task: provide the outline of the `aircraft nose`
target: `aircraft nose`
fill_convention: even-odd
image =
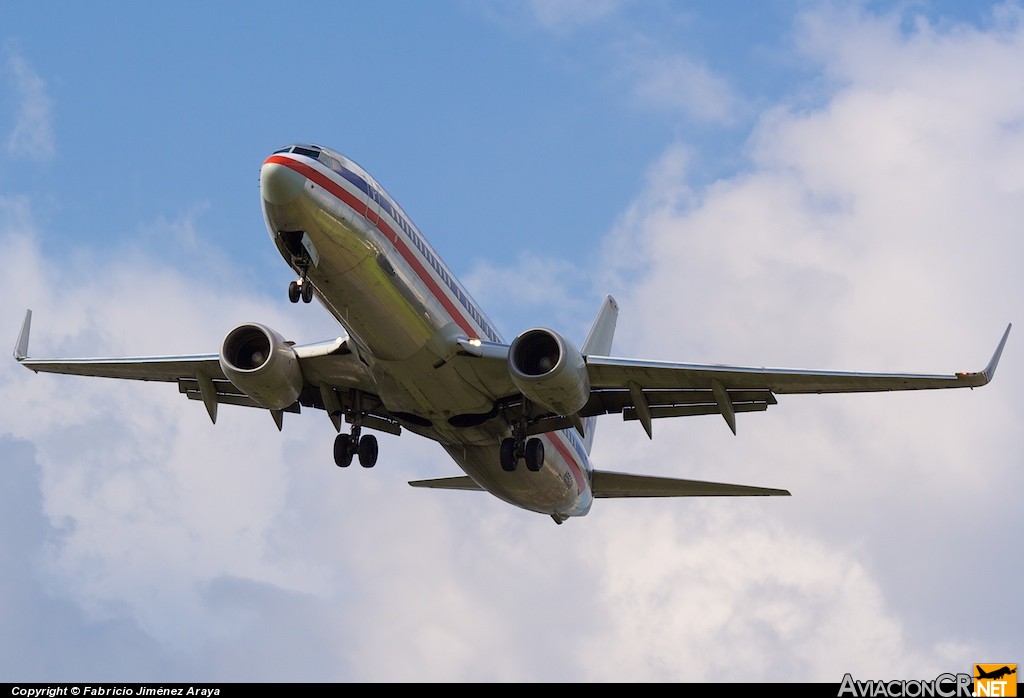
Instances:
[[[261,168],[260,185],[262,198],[269,203],[278,205],[287,204],[296,199],[303,189],[305,178],[285,165],[266,161]]]

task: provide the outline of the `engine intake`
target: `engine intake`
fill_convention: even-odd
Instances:
[[[262,325],[252,323],[238,326],[229,332],[222,343],[219,362],[224,373],[233,384],[261,406],[268,409],[284,409],[293,404],[298,398],[304,382],[297,358],[291,345],[278,333]]]
[[[567,339],[555,331],[544,328],[535,328],[525,331],[516,337],[509,348],[509,368],[512,381],[524,396],[556,414],[565,416],[577,414],[589,400],[590,390],[589,378],[584,359],[579,350]]]

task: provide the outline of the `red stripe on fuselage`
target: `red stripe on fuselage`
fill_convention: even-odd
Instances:
[[[469,339],[479,338],[479,333],[459,310],[435,280],[413,250],[398,233],[393,230],[383,215],[378,214],[373,224],[392,244],[434,296],[442,305],[451,318],[467,335]],[[359,206],[366,207],[360,199],[317,170],[299,161],[278,155],[273,155],[264,162],[286,166],[323,188],[347,205],[357,211]],[[364,215],[367,221],[371,220]]]
[[[569,468],[572,473],[578,488],[578,492],[583,492],[586,488],[586,479],[582,472],[582,469],[571,451],[562,441],[562,435],[557,432],[548,434],[549,438],[548,441],[554,445],[556,450],[563,458],[567,463]]]

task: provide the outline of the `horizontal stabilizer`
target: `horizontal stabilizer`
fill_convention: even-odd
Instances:
[[[593,497],[598,498],[662,497],[748,496],[790,496],[790,492],[786,490],[710,482],[630,474],[606,471],[593,471],[592,476]]]
[[[453,477],[412,481],[408,483],[414,487],[455,490],[480,491],[484,489],[467,476]]]

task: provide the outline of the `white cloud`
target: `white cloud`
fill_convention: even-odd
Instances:
[[[529,6],[535,18],[545,29],[558,32],[564,32],[582,26],[593,24],[609,18],[624,4],[622,0],[530,0]]]
[[[588,325],[573,326],[579,317],[593,317],[603,296],[599,287],[596,292],[590,286],[598,282],[583,260],[568,261],[539,256],[531,253],[523,253],[518,256],[513,265],[497,266],[485,261],[477,263],[468,275],[462,279],[473,296],[497,327],[508,328],[515,333],[540,325],[551,327],[564,332],[575,342],[581,343],[585,337]],[[510,342],[514,334],[504,338]]]
[[[651,194],[638,200],[609,241],[610,264],[632,251],[621,275],[634,285],[620,293],[620,352],[698,361],[846,369],[940,372],[982,368],[1007,321],[1014,320],[1022,288],[1015,268],[1022,252],[1020,238],[1024,92],[1018,87],[1024,40],[1019,21],[1005,22],[989,33],[960,26],[941,31],[922,24],[911,34],[897,32],[898,23],[853,13],[808,15],[811,55],[839,80],[831,99],[813,112],[780,107],[764,114],[750,142],[752,167],[696,193],[686,186],[685,149],[672,148],[652,173]],[[974,655],[1011,650],[1013,633],[994,609],[1012,602],[1012,585],[994,581],[970,562],[997,554],[995,546],[978,549],[982,538],[1009,541],[1022,523],[1010,496],[991,483],[1020,482],[1016,467],[1024,453],[1016,428],[1022,412],[1012,401],[1020,383],[1018,338],[1011,337],[996,384],[977,392],[821,397],[782,396],[767,414],[741,419],[735,440],[718,420],[654,426],[658,438],[641,449],[617,443],[600,454],[641,470],[649,462],[690,464],[686,475],[791,487],[796,497],[781,506],[789,528],[764,532],[756,550],[801,565],[791,540],[811,558],[830,550],[822,564],[836,577],[797,588],[791,621],[823,598],[823,615],[803,628],[833,628],[806,648],[819,659],[799,674],[830,680],[818,667],[838,671],[843,661],[876,672],[931,672],[968,665]],[[723,531],[716,551],[694,558],[708,566],[704,579],[678,579],[677,587],[713,588],[736,608],[752,610],[741,573],[712,584],[718,569],[738,556],[730,541],[749,538],[749,520]],[[759,663],[764,644],[750,646],[754,675],[771,675],[769,665],[794,647],[781,622],[769,625],[780,646]],[[705,631],[711,647],[738,645],[724,618]],[[691,637],[680,631],[664,644],[692,657]],[[657,555],[657,560],[687,558],[696,541]],[[668,585],[657,596],[687,613],[686,600],[673,598]],[[771,584],[771,564],[754,559],[767,573],[749,581]],[[853,584],[846,595],[829,598],[827,588]],[[775,589],[762,597],[770,604],[780,595]]]
[[[668,109],[698,121],[730,125],[736,121],[738,111],[743,108],[742,101],[726,79],[718,75],[710,68],[682,54],[658,55],[634,58],[629,65],[634,92],[642,103],[661,109]]]
[[[14,155],[24,156],[37,161],[44,161],[53,157],[56,149],[54,132],[52,125],[52,101],[47,93],[46,84],[25,58],[12,52],[8,58],[5,71],[18,99],[16,110],[14,127],[7,140],[7,151]]]

